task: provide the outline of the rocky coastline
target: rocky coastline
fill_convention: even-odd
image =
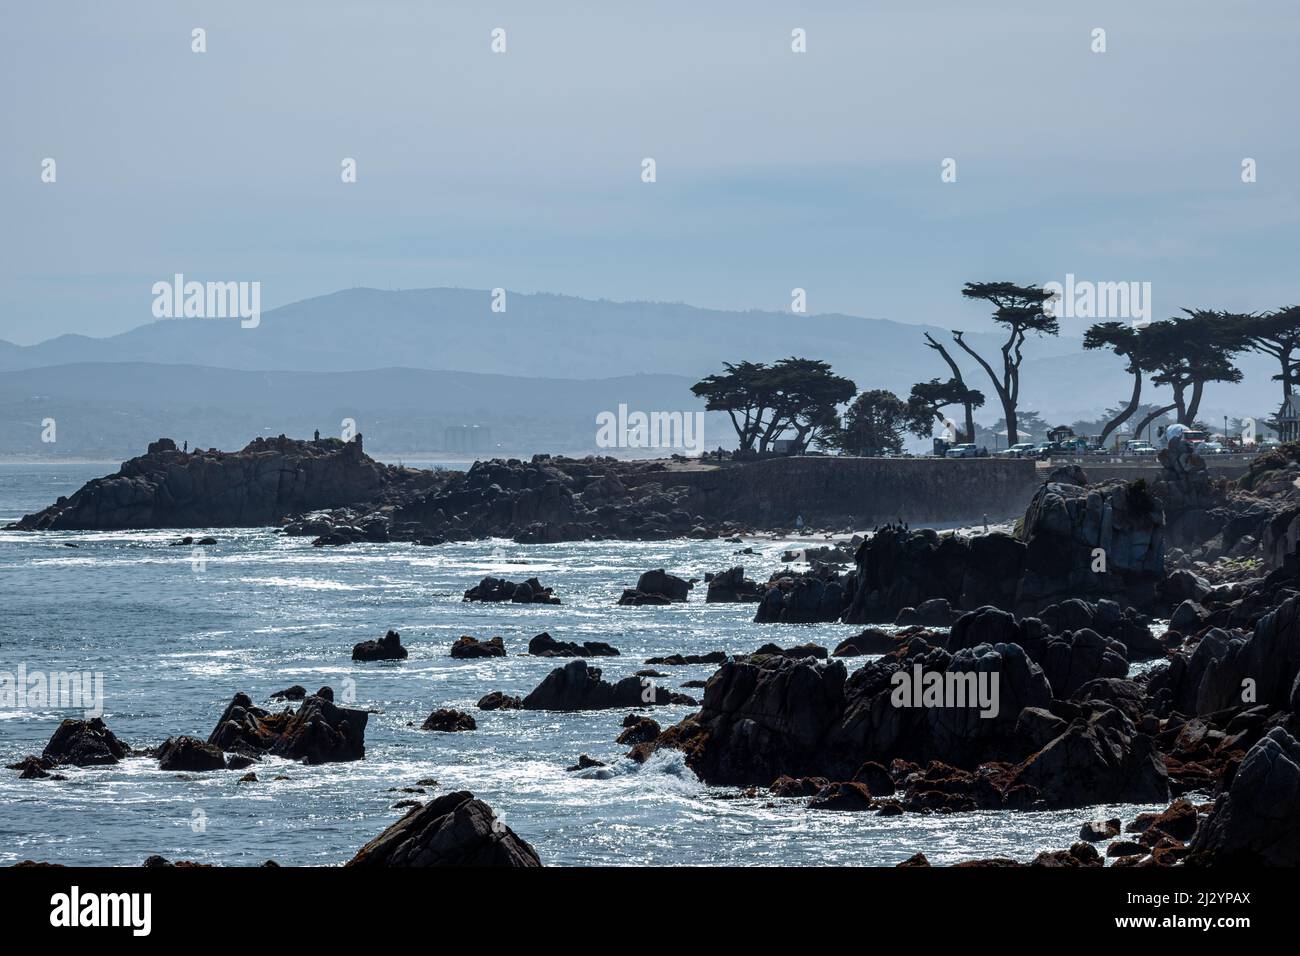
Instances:
[[[619,655],[611,645],[535,636],[526,648],[531,656],[567,658],[526,695],[512,697],[485,687],[479,710],[629,710],[616,741],[634,762],[675,749],[704,784],[804,803],[813,810],[887,815],[1046,810],[1079,811],[1080,842],[1027,861],[975,860],[971,864],[1041,866],[1300,865],[1300,445],[1263,455],[1240,481],[1213,480],[1193,462],[1169,462],[1155,481],[1091,483],[1077,467],[1043,481],[1011,530],[959,535],[890,524],[863,535],[852,550],[838,545],[801,570],[778,569],[762,584],[737,565],[707,576],[703,598],[692,580],[660,568],[645,572],[610,614],[637,615],[636,606],[685,602],[756,603],[755,622],[867,626],[829,653],[820,645],[767,643],[752,652],[681,653],[668,646],[647,665],[714,664],[699,700],[655,684],[656,670],[608,682],[588,659]],[[445,481],[410,476],[364,458],[359,447],[285,441],[253,444],[236,455],[234,516],[286,508],[313,494],[313,480],[288,480],[266,499],[249,497],[264,459],[333,476],[380,507],[390,528],[417,524],[421,534],[483,536],[515,528],[517,540],[550,540],[556,535],[715,533],[684,512],[667,524],[638,519],[611,499],[643,503],[663,490],[630,492],[612,473],[573,475],[551,460],[487,464]],[[269,755],[313,765],[364,759],[368,711],[297,686],[270,696],[298,703],[276,712],[237,692],[206,737],[176,736],[152,748],[132,749],[97,718],[63,721],[43,751],[9,766],[27,780],[58,779],[60,766],[102,766],[133,758],[156,759],[160,769],[191,773],[250,770]],[[350,865],[539,865],[538,854],[470,793],[461,790],[421,802],[358,853]],[[114,475],[19,523],[23,530],[61,530],[87,522],[156,521],[217,506],[171,489],[174,469],[206,471],[214,462],[161,445]],[[490,577],[465,593],[465,601],[550,605],[561,600],[534,578],[520,584]],[[489,668],[508,653],[504,641],[462,636],[448,653]],[[353,648],[358,662],[400,662],[407,654],[395,630]],[[1128,822],[1087,818],[1087,808],[1110,803],[1168,805],[1164,813]],[[423,729],[443,733],[473,732],[475,717],[434,704]],[[665,704],[699,709],[665,727],[647,713]],[[604,762],[584,754],[572,770],[600,768]],[[976,695],[954,703],[943,688]],[[152,489],[121,492],[120,482]]]

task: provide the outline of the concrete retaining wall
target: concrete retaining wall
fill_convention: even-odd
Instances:
[[[696,513],[774,525],[793,524],[797,514],[811,524],[849,524],[858,529],[902,518],[911,525],[1003,520],[1022,516],[1040,480],[1033,461],[994,459],[891,459],[828,457],[798,457],[725,464],[715,469],[674,473],[662,477],[665,484],[686,485],[698,492],[694,502]]]

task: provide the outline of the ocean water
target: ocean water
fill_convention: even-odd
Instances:
[[[735,789],[705,787],[672,751],[636,766],[615,742],[626,710],[562,713],[476,710],[477,699],[492,690],[525,695],[560,661],[523,656],[529,638],[544,630],[558,639],[609,641],[623,654],[594,662],[614,681],[644,667],[644,659],[676,652],[751,651],[766,642],[835,644],[858,629],[839,625],[780,626],[752,624],[753,605],[706,605],[699,589],[685,606],[620,608],[614,602],[642,571],[657,567],[695,577],[742,562],[754,577],[768,575],[794,540],[522,545],[501,541],[422,548],[407,544],[319,548],[269,531],[189,528],[172,531],[32,534],[0,531],[0,670],[102,672],[105,721],[131,746],[153,745],[176,733],[206,737],[233,694],[241,690],[266,707],[268,695],[289,685],[355,687],[355,705],[371,709],[364,761],[311,767],[270,758],[254,768],[260,783],[238,783],[245,770],[186,775],[159,771],[154,760],[134,757],[108,768],[63,768],[67,781],[20,780],[14,771],[0,770],[0,864],[29,859],[84,865],[138,865],[150,854],[227,865],[339,865],[404,812],[392,804],[421,796],[395,791],[432,776],[442,791],[467,788],[485,800],[552,865],[892,865],[921,850],[936,864],[997,854],[1022,859],[1075,842],[1081,821],[1159,808],[1131,805],[1048,813],[989,812],[896,816],[808,811],[799,801],[745,798]],[[100,465],[0,465],[0,524],[41,507],[111,469]],[[81,713],[39,707],[0,709],[0,764],[40,752],[61,719]],[[461,594],[488,573],[518,579],[537,575],[564,600],[560,607],[462,604]],[[398,629],[411,657],[400,663],[353,663],[351,646]],[[461,634],[505,639],[508,658],[454,661],[448,647]],[[438,706],[473,713],[480,729],[452,735],[417,729]],[[712,666],[660,667],[667,687],[710,676]],[[217,537],[198,562],[190,548],[168,546],[180,533]],[[652,715],[665,727],[692,711],[689,707],[654,708]],[[566,773],[581,752],[607,762],[606,768]]]

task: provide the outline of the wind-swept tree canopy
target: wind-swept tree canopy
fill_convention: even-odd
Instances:
[[[784,436],[791,437],[797,451],[804,451],[811,443],[825,441],[838,424],[838,406],[850,400],[857,389],[851,380],[834,374],[829,364],[818,360],[791,357],[770,365],[748,362],[724,364],[724,373],[710,375],[692,387],[693,394],[706,399],[706,409],[727,412],[737,433],[740,449],[748,451],[766,452],[775,440]]]
[[[1283,404],[1293,392],[1300,379],[1300,327],[1300,306],[1291,305],[1269,313],[1228,316],[1225,320],[1250,350],[1269,355],[1279,361],[1280,371],[1273,379],[1282,382]]]
[[[943,381],[936,378],[925,382],[916,383],[912,387],[908,402],[912,406],[926,409],[934,420],[944,424],[948,419],[942,410],[953,405],[960,405],[965,409],[966,427],[964,432],[954,429],[954,439],[960,441],[972,441],[974,433],[973,410],[984,405],[985,397],[979,390],[969,388],[956,378]],[[926,419],[927,426],[933,423]]]
[[[1154,373],[1150,380],[1157,385],[1168,385],[1173,392],[1173,402],[1162,411],[1176,411],[1178,424],[1190,424],[1196,420],[1206,382],[1241,382],[1242,374],[1233,361],[1235,354],[1247,348],[1234,316],[1209,310],[1184,310],[1185,316],[1152,323],[1142,331],[1145,359]]]
[[[952,334],[955,342],[981,366],[988,376],[1002,405],[1010,444],[1018,443],[1017,415],[1020,387],[1020,370],[1023,359],[1023,346],[1028,335],[1059,335],[1059,322],[1054,315],[1044,311],[1044,307],[1053,297],[1053,293],[1036,286],[1020,286],[1010,282],[966,283],[962,291],[963,297],[987,302],[993,306],[992,320],[1007,331],[1007,337],[1000,350],[1000,371],[963,340],[964,333],[954,330]]]

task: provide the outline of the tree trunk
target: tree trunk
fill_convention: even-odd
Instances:
[[[1099,438],[1098,444],[1104,448],[1107,440],[1111,433],[1131,417],[1136,411],[1140,403],[1140,397],[1142,385],[1142,373],[1140,369],[1134,372],[1134,386],[1128,405],[1105,426]]]
[[[1139,437],[1144,429],[1157,418],[1173,410],[1177,407],[1175,404],[1170,404],[1164,407],[1156,409],[1151,412],[1141,420],[1135,429],[1135,437]]]

